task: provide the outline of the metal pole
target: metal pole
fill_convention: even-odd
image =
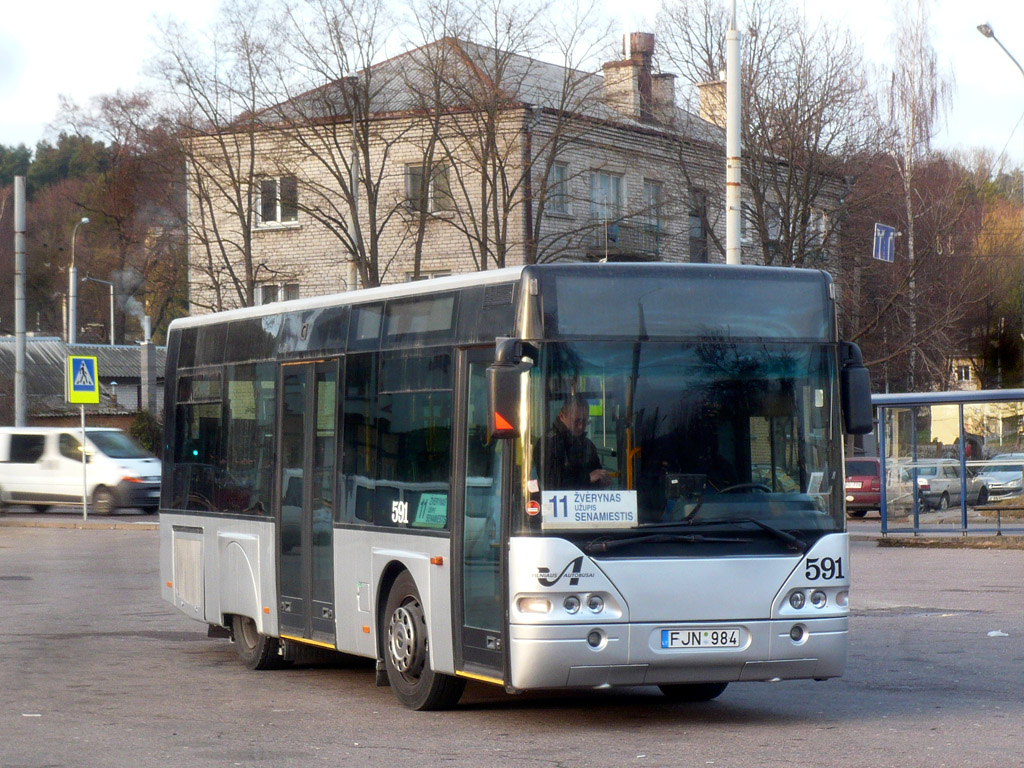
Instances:
[[[350,164],[351,176],[350,184],[352,200],[353,228],[356,252],[350,256],[347,266],[347,291],[357,290],[357,259],[361,257],[362,243],[358,209],[359,181],[359,147],[357,139],[355,82],[353,79],[352,110],[352,159]]]
[[[726,177],[726,264],[741,265],[741,227],[742,205],[741,182],[741,133],[740,129],[741,113],[740,55],[739,34],[736,28],[736,0],[732,1],[730,26],[726,36],[727,55],[726,66],[726,152],[727,158]]]
[[[15,426],[25,426],[27,413],[25,369],[26,371],[26,256],[25,233],[26,227],[25,176],[14,176],[14,204],[15,296],[16,359],[15,372]]]
[[[996,36],[992,27],[986,23],[978,25],[977,29],[982,35],[995,41],[1003,51],[1017,67],[1024,77],[1024,68],[1004,45]],[[1022,331],[1021,335],[1022,345],[1022,381],[1024,381],[1024,209],[1022,209],[1022,288],[1021,311]],[[1024,195],[1024,175],[1022,175],[1022,195]],[[1024,129],[1024,120],[1022,120],[1022,129]]]
[[[83,490],[82,501],[83,521],[87,520],[88,508],[87,479],[87,470],[86,468],[88,456],[86,449],[85,412],[84,404],[80,404],[81,420],[81,447],[82,455],[81,457],[83,470],[82,475],[83,484],[82,489]]]
[[[75,248],[77,231],[80,225],[89,223],[89,217],[83,217],[74,225],[71,243],[71,263],[69,269],[69,282],[68,301],[69,305],[68,318],[68,343],[72,345],[76,344],[77,330],[77,270],[75,264]]]
[[[115,287],[112,281],[110,287],[110,345],[115,346]]]

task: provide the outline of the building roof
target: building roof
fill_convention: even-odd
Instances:
[[[665,128],[618,112],[602,100],[604,75],[574,69],[451,37],[446,37],[376,64],[359,73],[360,88],[370,90],[372,114],[402,113],[433,108],[433,102],[426,103],[422,94],[430,94],[434,73],[442,73],[441,101],[448,108],[471,108],[481,101],[474,99],[473,87],[480,83],[499,90],[509,101],[550,110],[565,110],[596,120],[612,122],[638,129]],[[301,121],[326,120],[351,114],[350,98],[353,78],[343,78],[302,94],[267,110],[264,114]],[[695,114],[676,106],[674,130],[690,138],[711,143],[724,143],[724,130]]]
[[[25,370],[29,409],[34,415],[51,415],[78,410],[77,406],[70,406],[65,402],[64,383],[68,356],[73,355],[96,356],[100,384],[101,398],[100,411],[121,412],[112,397],[111,384],[133,385],[141,382],[141,353],[139,345],[117,345],[82,344],[70,345],[56,337],[28,337],[26,341],[26,359]],[[0,386],[6,390],[5,394],[13,398],[13,385],[16,369],[16,337],[0,337]],[[157,382],[162,382],[166,359],[166,347],[155,347]]]

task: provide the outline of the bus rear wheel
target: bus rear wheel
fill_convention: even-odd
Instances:
[[[433,710],[448,709],[457,703],[463,692],[465,680],[435,672],[430,667],[426,616],[414,581],[408,571],[403,571],[396,579],[389,593],[382,621],[382,634],[385,646],[383,655],[389,683],[395,695],[402,704],[413,710]]]
[[[279,666],[280,650],[279,640],[259,633],[254,620],[246,616],[233,615],[232,620],[232,637],[237,655],[246,667],[256,670],[272,669]]]
[[[724,682],[719,683],[679,684],[667,684],[658,686],[665,696],[675,702],[686,702],[693,703],[710,701],[722,694],[729,684]]]

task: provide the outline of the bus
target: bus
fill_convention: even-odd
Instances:
[[[254,670],[280,666],[318,648],[376,660],[376,680],[415,711],[455,706],[468,679],[514,691],[656,685],[673,700],[709,701],[733,682],[832,678],[843,674],[847,653],[850,570],[844,508],[843,435],[871,429],[869,381],[856,346],[838,339],[834,284],[824,271],[723,265],[610,263],[528,265],[178,319],[169,326],[160,529],[161,597],[218,636],[230,638],[241,660]],[[592,464],[582,478],[548,469],[582,455]],[[570,402],[577,425],[559,446],[551,441]]]

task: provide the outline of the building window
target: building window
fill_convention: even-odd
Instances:
[[[619,218],[623,207],[622,176],[599,171],[593,171],[590,176],[591,219],[598,221],[611,221]]]
[[[405,271],[405,281],[409,282],[426,280],[450,276],[452,273],[450,269],[440,269],[438,270],[420,270],[418,277],[415,277],[413,271]]]
[[[741,243],[746,244],[751,244],[754,240],[754,236],[757,231],[756,216],[753,207],[748,203],[742,202],[741,225]]]
[[[971,381],[971,369],[970,365],[956,365],[956,378],[959,383],[966,383]]]
[[[780,207],[774,204],[766,203],[765,206],[767,235],[769,244],[773,245],[777,248],[781,238],[782,230],[782,215]]]
[[[555,163],[550,170],[547,188],[547,204],[548,212],[561,215],[571,215],[569,200],[568,173],[568,165],[561,163]]]
[[[827,239],[827,235],[828,221],[826,211],[812,208],[810,212],[808,227],[808,238],[810,250],[815,253],[819,253],[824,250]]]
[[[660,182],[645,179],[643,186],[643,195],[645,222],[650,227],[656,229],[660,229],[662,216],[662,186]]]
[[[406,200],[409,207],[415,211],[425,210],[430,212],[454,210],[454,202],[451,191],[448,165],[436,165],[429,175],[429,183],[425,165],[421,164],[406,165],[405,173],[406,193]]]
[[[258,189],[257,209],[259,216],[259,224],[263,226],[298,222],[298,190],[296,177],[291,175],[278,177],[264,177],[259,180]]]
[[[708,263],[707,197],[704,190],[691,190],[690,206],[688,213],[689,245],[690,263]]]
[[[257,305],[263,305],[273,303],[279,301],[287,301],[298,299],[300,295],[299,284],[295,283],[278,284],[274,283],[265,283],[257,286],[256,295]]]

